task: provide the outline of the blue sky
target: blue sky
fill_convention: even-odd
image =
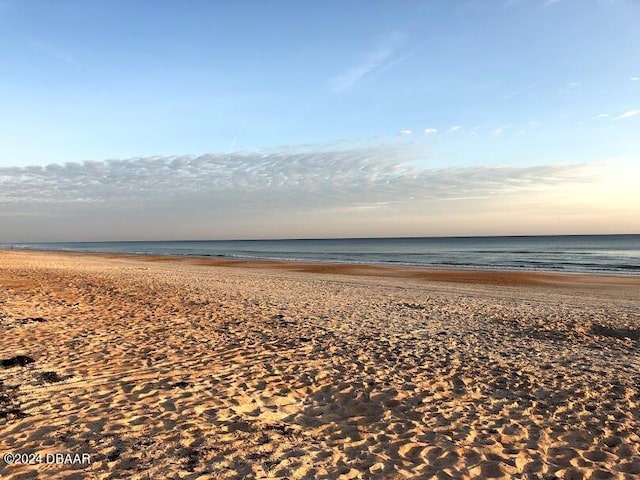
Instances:
[[[182,156],[227,155],[228,168],[235,171],[237,155],[275,155],[285,164],[291,150],[373,155],[380,162],[410,162],[423,175],[448,169],[598,165],[611,161],[636,166],[640,149],[640,2],[629,0],[521,0],[308,2],[112,1],[0,0],[0,169],[4,169],[3,220],[32,202],[17,186],[31,166],[81,164],[112,159],[134,162]],[[238,234],[260,236],[266,233],[241,228]],[[215,231],[190,233],[184,236],[216,235]],[[417,231],[393,227],[390,234]],[[60,180],[47,179],[51,188]]]

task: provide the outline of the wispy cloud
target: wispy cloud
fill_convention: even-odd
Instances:
[[[635,117],[639,115],[640,115],[640,110],[633,109],[635,110],[630,110],[623,113],[614,118],[619,119],[625,119]]]
[[[33,46],[39,50],[45,53],[56,60],[67,64],[78,68],[81,64],[71,53],[58,48],[49,43],[45,43],[41,41],[37,40],[33,38],[28,38],[27,41]]]
[[[386,70],[392,66],[396,65],[408,57],[411,53],[405,54],[397,58],[396,55],[401,45],[405,42],[407,35],[403,33],[393,33],[384,37],[377,47],[372,50],[358,62],[339,74],[332,77],[327,82],[329,90],[335,93],[342,92],[351,88],[357,83],[379,71]]]
[[[559,93],[564,94],[573,94],[577,92],[581,87],[582,84],[579,82],[569,82],[563,88],[559,89]]]
[[[435,128],[427,128],[423,130],[426,135],[432,135],[437,134],[438,130]]]
[[[636,76],[632,77],[631,76],[630,81],[632,81],[636,82],[640,81],[640,77]]]
[[[611,114],[607,113],[601,113],[596,115],[591,119],[599,119],[610,118],[611,116]]]
[[[455,125],[448,129],[449,134],[450,133],[454,133],[460,130],[462,127],[458,125]]]
[[[562,0],[545,0],[544,6],[545,8],[548,7],[552,6],[560,2]]]
[[[504,99],[507,100],[509,100],[516,97],[530,89],[528,88],[525,88],[517,90],[511,92],[504,95]]]
[[[243,120],[233,139],[229,149],[229,153],[231,153],[235,149],[237,142],[238,139],[241,133],[246,125],[246,118],[243,118]]]
[[[525,86],[521,88],[515,90],[504,95],[504,99],[508,101],[534,89],[540,82],[535,82],[533,83]]]

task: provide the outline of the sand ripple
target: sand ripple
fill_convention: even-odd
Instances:
[[[90,453],[91,465],[0,466],[0,478],[94,478],[99,479],[204,478],[376,478],[498,478],[631,479],[640,476],[640,341],[635,334],[640,326],[640,302],[612,283],[595,294],[587,287],[519,286],[456,285],[415,279],[387,278],[143,261],[136,259],[0,251],[0,360],[27,356],[35,361],[0,367],[0,451]]]

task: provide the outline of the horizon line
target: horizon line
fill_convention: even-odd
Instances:
[[[272,241],[306,241],[329,240],[373,240],[377,239],[384,240],[438,239],[481,238],[525,238],[548,237],[579,237],[602,236],[633,236],[640,235],[640,232],[636,233],[601,233],[579,234],[524,234],[518,235],[514,234],[510,235],[447,235],[439,236],[435,235],[421,236],[383,236],[361,237],[308,237],[286,238],[245,238],[223,239],[183,239],[161,240],[106,240],[52,241],[12,242],[0,242],[0,245],[9,246],[24,244],[34,245],[41,244],[89,243],[132,243],[161,242],[173,243],[182,242],[246,242],[257,241],[261,242]]]

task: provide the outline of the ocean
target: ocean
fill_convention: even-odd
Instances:
[[[442,237],[317,239],[182,241],[141,241],[5,244],[3,248],[60,250],[65,251],[122,253],[230,258],[286,260],[290,261],[398,265],[439,268],[544,271],[640,275],[640,235],[580,235],[576,236]]]

